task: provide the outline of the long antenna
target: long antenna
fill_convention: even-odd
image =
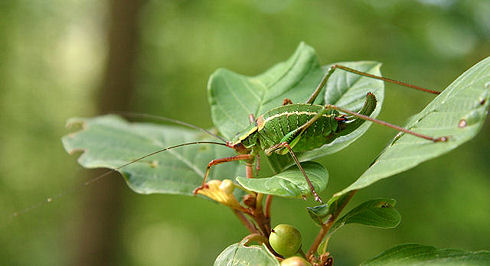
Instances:
[[[102,176],[104,176],[110,173],[110,172],[119,170],[122,168],[146,158],[165,151],[176,148],[189,145],[200,144],[213,144],[220,145],[228,147],[226,144],[217,142],[209,141],[196,141],[194,142],[189,142],[176,145],[164,148],[161,149],[150,153],[133,160],[120,166],[110,170],[107,172],[93,179],[104,177]]]
[[[223,141],[224,142],[228,141],[222,137],[215,134],[211,132],[210,131],[195,125],[189,123],[174,119],[161,116],[140,113],[130,112],[115,112],[116,114],[120,114],[128,117],[137,118],[142,118],[151,119],[170,122],[181,125],[199,130],[207,134]]]
[[[109,170],[89,180],[82,183],[82,187],[88,186],[102,179],[102,178],[127,166],[134,163],[162,152],[172,149],[190,145],[201,144],[214,144],[228,147],[226,144],[217,142],[209,141],[196,141],[194,142],[189,142],[171,146],[164,148],[160,149],[130,161],[115,168]],[[52,202],[56,199],[60,198],[67,194],[75,192],[82,188],[78,185],[76,187],[70,190],[63,192],[59,193],[40,202],[23,209],[15,212],[10,215],[8,221],[0,226],[1,227],[5,226],[10,223],[13,219],[31,211],[41,207]]]

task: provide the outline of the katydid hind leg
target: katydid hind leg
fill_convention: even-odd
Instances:
[[[420,134],[415,132],[396,125],[380,120],[370,117],[366,115],[351,111],[345,108],[340,107],[335,105],[327,104],[324,109],[332,109],[352,115],[363,120],[370,121],[374,123],[388,127],[404,133],[410,134],[414,136],[435,142],[447,142],[449,137],[447,136],[437,137],[433,137],[422,134]]]
[[[306,103],[311,104],[313,103],[319,94],[322,89],[326,85],[328,80],[332,75],[336,69],[340,69],[344,71],[363,76],[374,79],[382,80],[382,81],[391,83],[406,87],[425,92],[433,94],[440,94],[439,91],[432,90],[424,88],[404,82],[384,77],[375,75],[348,67],[341,65],[336,64],[329,67],[329,68],[322,78],[319,84]]]
[[[337,121],[349,121],[348,123],[344,123],[342,124],[342,128],[340,132],[338,132],[338,135],[343,136],[347,135],[354,131],[362,125],[366,120],[360,119],[361,118],[353,119],[348,119],[345,115],[341,115],[340,119],[336,118]],[[366,116],[370,116],[375,110],[377,105],[377,100],[374,94],[370,93],[366,93],[366,98],[365,102],[363,106],[358,112],[359,113]]]
[[[360,71],[341,65],[334,65],[328,70],[333,69],[332,72],[336,69],[339,69],[352,73],[367,77],[380,80],[391,83],[406,87],[425,92],[433,94],[440,94],[440,92],[438,91],[428,89],[424,88],[404,82],[384,77],[375,75]]]

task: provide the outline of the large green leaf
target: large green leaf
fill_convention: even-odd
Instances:
[[[288,169],[271,177],[263,178],[255,178],[237,177],[237,181],[245,188],[251,191],[284,197],[295,198],[300,198],[303,196],[311,194],[310,188],[305,178],[302,173],[295,164]],[[315,162],[305,162],[301,164],[311,182],[315,188],[316,192],[319,192],[325,189],[328,181],[328,172],[323,166]]]
[[[253,245],[249,246],[245,246],[241,243],[235,243],[225,249],[216,259],[214,263],[215,266],[234,266],[245,265],[276,266],[280,265],[277,259],[268,251],[266,247],[262,246]]]
[[[70,154],[79,151],[83,152],[78,160],[81,165],[87,168],[98,168],[102,167],[114,169],[142,156],[169,146],[189,142],[209,139],[196,130],[190,130],[179,127],[144,123],[129,123],[116,116],[103,116],[90,119],[76,118],[69,121],[70,125],[81,125],[82,129],[66,136],[62,140],[65,148]],[[135,192],[147,194],[152,193],[185,194],[190,196],[193,190],[201,184],[207,164],[213,159],[231,156],[235,154],[233,150],[223,146],[209,145],[191,145],[162,152],[129,165],[118,170],[125,178],[128,184]],[[211,178],[222,179],[231,179],[245,172],[235,161],[214,167]]]
[[[468,70],[459,77],[445,90],[439,95],[425,108],[411,119],[405,127],[418,133],[424,134],[435,137],[448,136],[449,141],[436,143],[406,134],[398,134],[385,149],[368,170],[354,183],[342,191],[336,194],[336,196],[368,186],[381,179],[385,178],[414,167],[422,162],[441,155],[454,149],[475,136],[481,128],[486,118],[489,104],[490,74],[490,56]]]
[[[385,251],[373,258],[363,263],[362,265],[439,265],[448,266],[452,265],[456,266],[471,265],[490,265],[490,251],[478,251],[474,252],[452,249],[437,249],[433,247],[414,244],[404,244]]]
[[[381,228],[394,228],[400,223],[401,217],[399,213],[395,208],[396,201],[393,199],[376,199],[367,201],[359,205],[337,220],[336,221],[328,233],[329,236],[338,230],[338,229],[347,224],[354,223],[366,225]]]
[[[322,69],[318,61],[314,50],[302,42],[295,52],[287,61],[277,64],[262,74],[254,77],[250,77],[235,73],[225,69],[218,69],[211,76],[208,83],[208,98],[210,103],[212,119],[215,125],[226,138],[231,139],[236,133],[245,128],[250,124],[248,116],[253,113],[256,117],[273,108],[280,106],[286,97],[290,99],[295,103],[299,103],[306,102],[307,98],[312,94],[316,86],[319,82],[323,73]],[[322,100],[321,96],[316,100]]]

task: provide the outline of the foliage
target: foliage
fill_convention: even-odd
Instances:
[[[74,118],[67,122],[69,126],[81,126],[82,130],[64,137],[63,143],[67,151],[71,153],[79,151],[83,152],[79,159],[81,165],[88,168],[98,168],[103,167],[115,169],[126,163],[148,154],[167,147],[188,142],[210,140],[199,131],[172,126],[157,125],[145,123],[129,123],[116,116],[109,115],[90,119]],[[204,167],[211,159],[233,156],[233,151],[225,147],[216,145],[189,145],[181,148],[159,153],[146,159],[133,163],[117,170],[125,177],[128,184],[134,191],[143,194],[156,193],[179,194],[192,195],[192,190],[201,184],[204,173]],[[244,170],[235,163],[231,162],[216,169],[214,173],[217,178],[222,179],[243,174]]]
[[[400,0],[396,1],[218,1],[147,1],[138,22],[137,50],[127,51],[139,61],[132,70],[136,77],[131,79],[137,89],[131,100],[131,109],[112,109],[168,116],[207,128],[212,125],[205,87],[210,73],[221,66],[252,76],[290,55],[301,39],[314,46],[322,65],[343,60],[375,60],[383,62],[383,75],[428,88],[441,90],[467,68],[490,54],[489,0],[453,1]],[[113,181],[120,185],[110,189],[118,192],[125,181],[109,177],[80,188],[87,178],[101,170],[84,170],[61,147],[60,136],[67,134],[64,124],[69,117],[97,115],[100,85],[110,51],[105,33],[109,14],[107,1],[58,1],[49,6],[43,1],[10,0],[1,4],[0,77],[1,171],[0,211],[5,221],[11,214],[51,197],[54,201],[14,219],[8,225],[0,228],[1,265],[62,265],[75,261],[73,247],[87,243],[77,235],[91,235],[95,241],[110,238],[79,229],[80,217],[94,211],[84,200],[94,198],[92,191]],[[489,123],[485,123],[480,134],[457,150],[372,186],[355,195],[356,204],[374,197],[383,196],[397,198],[397,208],[404,216],[403,227],[374,234],[372,229],[354,226],[340,232],[343,237],[336,237],[329,249],[336,257],[336,264],[353,265],[395,244],[424,239],[429,245],[476,250],[488,248],[488,243],[490,212],[485,211],[490,198],[488,179]],[[116,265],[161,265],[162,259],[173,265],[211,264],[225,243],[232,243],[242,236],[245,229],[236,228],[239,223],[221,206],[189,197],[154,195],[142,197],[123,187],[122,198],[110,232],[115,238],[110,244],[117,252]],[[317,160],[329,170],[330,183],[321,196],[326,197],[355,181],[395,133],[374,125],[361,139],[342,151]],[[380,118],[400,125],[410,115],[422,109],[432,97],[386,84],[385,99]],[[316,229],[306,217],[298,217],[304,207],[314,205],[307,202],[276,198],[273,203],[274,220],[293,222],[310,240]],[[103,192],[98,198],[117,201]],[[268,175],[266,162],[261,173]],[[419,222],[420,216],[427,217],[427,222]],[[60,192],[64,193],[62,198],[52,198]],[[354,233],[357,241],[348,241]],[[183,252],[187,246],[193,252]]]
[[[327,250],[328,239],[344,224],[355,223],[382,228],[394,228],[400,223],[400,213],[394,208],[395,200],[389,199],[370,200],[361,204],[339,218],[341,212],[357,190],[368,186],[377,181],[413,167],[424,161],[450,151],[475,136],[484,122],[488,108],[490,73],[490,58],[487,58],[464,73],[423,110],[412,118],[405,128],[420,134],[446,138],[439,142],[422,139],[406,133],[399,133],[372,165],[355,183],[334,196],[325,204],[307,208],[310,216],[321,228],[317,238],[306,255],[310,262],[324,264],[331,258]],[[134,123],[130,124],[116,117],[105,116],[92,119],[73,119],[69,124],[81,124],[82,130],[64,137],[63,142],[68,152],[84,151],[78,162],[86,167],[106,167],[121,172],[132,189],[140,193],[190,194],[199,184],[204,173],[201,169],[212,159],[232,156],[232,149],[216,145],[172,147],[187,142],[209,140],[199,132],[176,127]],[[285,97],[295,102],[304,102],[328,67],[318,65],[313,49],[302,43],[290,59],[273,67],[260,76],[247,77],[225,70],[218,70],[210,78],[208,89],[212,115],[215,125],[226,138],[231,139],[234,133],[248,126],[246,114],[253,114],[257,117],[274,106],[279,106]],[[233,244],[220,254],[214,265],[239,265],[246,263],[269,265],[278,263],[267,244],[271,229],[269,213],[262,210],[263,195],[297,198],[304,197],[311,192],[302,172],[295,166],[282,170],[288,163],[274,156],[270,162],[277,174],[263,178],[253,178],[247,170],[247,177],[243,177],[243,165],[228,162],[225,167],[215,167],[214,178],[221,179],[236,178],[236,186],[249,195],[237,194],[238,200],[230,199],[225,200],[210,196],[214,200],[232,208],[237,213],[249,214],[251,219],[241,218],[251,232],[250,237],[258,238],[262,246],[246,246],[246,242]],[[383,84],[379,81],[344,72],[337,71],[328,81],[315,103],[322,104],[330,103],[352,110],[359,110],[366,91],[374,92],[379,101],[373,117],[379,113],[383,96]],[[370,123],[365,124],[338,141],[299,155],[301,161],[335,152],[345,147],[366,132]],[[325,189],[329,173],[322,165],[312,162],[305,162],[301,165],[317,191]],[[424,253],[418,249],[403,246],[385,252],[367,263],[382,263],[403,260],[406,255]],[[440,258],[439,253],[448,254],[444,259],[450,262],[458,262],[466,253],[430,250],[429,256],[416,256],[419,262],[429,262],[435,257]],[[367,62],[343,63],[353,68],[379,75],[379,64]],[[230,189],[224,190],[218,185],[210,185],[202,188],[203,195],[230,194]],[[487,252],[484,256],[469,257],[488,261]]]

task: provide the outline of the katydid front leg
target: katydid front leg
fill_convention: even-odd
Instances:
[[[204,176],[202,185],[194,190],[193,193],[195,195],[197,194],[199,190],[206,188],[206,181],[212,166],[217,165],[223,163],[234,161],[249,161],[254,160],[255,156],[251,154],[240,154],[235,156],[212,160],[208,165]]]

